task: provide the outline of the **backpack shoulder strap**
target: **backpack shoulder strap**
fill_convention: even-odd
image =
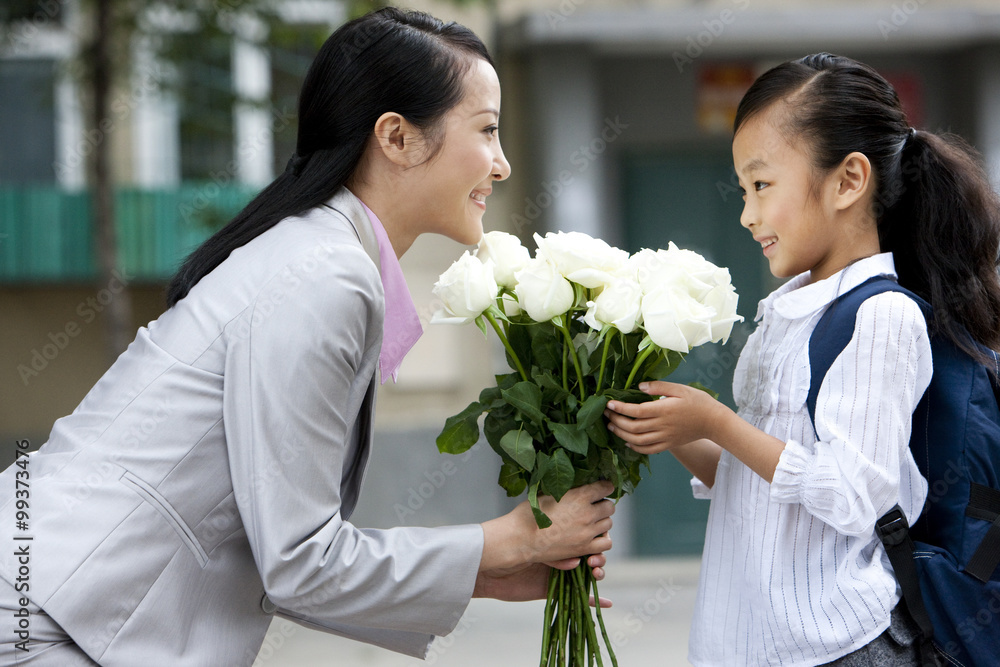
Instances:
[[[922,304],[921,299],[888,276],[881,275],[873,277],[837,298],[831,303],[821,317],[810,337],[809,343],[810,387],[806,402],[810,417],[814,425],[817,398],[822,382],[834,361],[841,353],[852,338],[855,326],[857,312],[863,302],[872,296],[889,291],[902,292]]]
[[[889,291],[901,292],[915,300],[927,316],[929,306],[920,298],[887,276],[875,276],[834,300],[821,317],[809,340],[810,388],[806,403],[815,429],[815,410],[820,387],[833,362],[842,352],[853,336],[857,313],[862,303],[872,296]],[[913,557],[914,545],[909,533],[909,526],[901,507],[897,505],[876,522],[875,532],[886,551],[901,589],[902,597],[911,616],[921,631],[920,646],[921,666],[941,665],[932,646],[934,630],[924,603],[916,566]]]

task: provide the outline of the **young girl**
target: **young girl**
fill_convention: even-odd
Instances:
[[[297,154],[283,173],[226,226],[190,256],[169,287],[167,312],[145,328],[71,415],[57,421],[45,446],[0,475],[3,554],[0,558],[0,614],[23,624],[0,632],[0,665],[251,665],[275,614],[356,639],[422,657],[434,635],[450,633],[473,595],[513,600],[545,597],[548,566],[574,567],[583,553],[600,578],[613,510],[607,481],[569,492],[559,503],[545,501],[554,526],[540,532],[526,501],[507,515],[477,525],[364,531],[350,524],[369,454],[377,377],[389,378],[422,329],[397,261],[419,234],[434,232],[468,245],[480,239],[487,196],[511,172],[498,138],[500,86],[486,47],[469,29],[421,14],[388,8],[349,22],[328,38],[307,74],[300,97]]]
[[[734,125],[733,158],[746,201],[740,223],[759,241],[774,276],[793,278],[760,303],[756,328],[740,357],[733,382],[738,414],[703,392],[673,383],[651,382],[639,387],[662,400],[639,404],[608,403],[609,428],[642,453],[670,451],[692,472],[695,496],[712,499],[689,657],[694,665],[919,665],[913,624],[900,606],[894,575],[873,528],[877,519],[898,502],[912,525],[925,501],[927,487],[908,449],[911,416],[933,373],[927,326],[916,303],[901,293],[884,293],[867,300],[859,310],[853,338],[829,370],[819,391],[814,429],[805,404],[810,382],[807,345],[815,324],[831,301],[873,276],[886,273],[933,304],[937,330],[968,350],[961,327],[989,348],[1000,348],[1000,289],[995,266],[1000,239],[1000,208],[980,165],[958,139],[910,129],[893,88],[871,68],[846,58],[821,53],[777,66],[760,77],[741,100]]]

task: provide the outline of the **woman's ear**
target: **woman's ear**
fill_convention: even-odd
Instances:
[[[398,113],[394,112],[386,112],[375,122],[374,133],[375,141],[385,157],[394,164],[403,168],[413,167],[423,161],[425,141],[424,133]]]
[[[871,193],[873,186],[872,171],[870,161],[863,153],[853,152],[844,158],[836,173],[835,207],[841,211],[848,208],[867,195]]]

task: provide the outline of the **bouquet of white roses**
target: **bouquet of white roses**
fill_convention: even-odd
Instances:
[[[477,401],[447,420],[436,444],[441,452],[456,454],[466,451],[479,440],[479,417],[486,412],[483,428],[487,441],[502,459],[498,483],[513,497],[526,491],[537,523],[543,529],[552,523],[539,507],[538,496],[547,494],[558,500],[570,489],[603,479],[614,482],[616,499],[633,491],[641,479],[640,468],[649,461],[607,430],[602,414],[609,399],[634,402],[653,398],[633,388],[639,381],[667,377],[694,346],[727,340],[735,322],[743,319],[736,314],[737,297],[727,270],[671,243],[666,251],[643,249],[633,255],[579,232],[534,235],[538,250],[533,258],[514,235],[493,231],[484,236],[474,255],[467,251],[440,278],[433,288],[442,306],[433,316],[432,323],[476,323],[486,335],[491,327],[504,345],[512,373],[497,375],[497,385],[483,390]],[[574,571],[552,570],[545,613],[541,666],[603,664],[588,601],[591,593],[597,598],[597,588],[584,559]],[[599,605],[595,611],[612,663],[618,665],[606,634]]]

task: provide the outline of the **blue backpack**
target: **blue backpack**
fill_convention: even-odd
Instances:
[[[1000,361],[996,352],[979,346],[994,362],[994,367],[986,367],[941,335],[931,335],[933,378],[913,414],[909,449],[929,485],[927,503],[911,528],[898,505],[877,521],[876,531],[887,552],[908,610],[922,632],[921,645],[922,663],[979,666],[1000,664],[1000,525],[1000,387]],[[834,300],[819,321],[809,341],[811,381],[807,405],[814,424],[817,395],[830,366],[852,338],[859,306],[870,297],[886,291],[902,292],[917,302],[929,323],[933,320],[930,304],[884,275],[871,279]]]

